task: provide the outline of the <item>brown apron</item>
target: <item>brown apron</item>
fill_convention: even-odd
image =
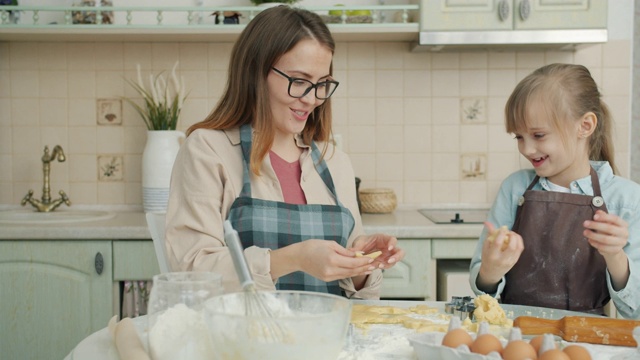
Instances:
[[[591,246],[583,235],[584,228],[583,221],[592,219],[597,209],[607,211],[601,193],[599,181],[596,172],[591,167],[591,178],[594,192],[594,196],[546,191],[532,191],[533,187],[540,178],[536,176],[520,199],[515,221],[512,230],[522,236],[525,248],[517,263],[506,275],[506,283],[501,298],[503,303],[536,306],[603,314],[603,308],[610,299],[606,279],[606,264],[604,258]]]

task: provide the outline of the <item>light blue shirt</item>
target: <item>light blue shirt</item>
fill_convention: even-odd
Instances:
[[[610,275],[607,270],[607,283],[610,295],[619,313],[626,318],[640,318],[640,185],[630,180],[614,175],[611,167],[608,162],[600,161],[592,161],[591,165],[597,173],[601,187],[602,195],[609,213],[617,215],[629,224],[629,241],[623,249],[627,255],[629,263],[630,275],[625,288],[617,292],[612,288]],[[488,221],[497,227],[505,225],[510,229],[513,227],[519,198],[525,191],[536,175],[534,169],[527,169],[518,171],[510,175],[502,184],[490,211]],[[483,243],[487,236],[486,226],[481,235],[470,266],[470,285],[474,292],[479,295],[485,293],[478,289],[476,282],[480,267]],[[593,196],[593,189],[590,175],[570,183],[570,193]],[[533,190],[551,191],[548,178],[542,178],[534,185]],[[506,280],[504,276],[498,285],[497,293],[492,295],[497,297],[504,290]]]

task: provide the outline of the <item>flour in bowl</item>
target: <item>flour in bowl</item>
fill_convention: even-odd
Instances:
[[[191,309],[183,304],[177,304],[158,316],[156,321],[149,333],[149,344],[151,356],[155,360],[173,360],[186,359],[191,360],[210,359],[214,357],[211,341],[209,337],[209,333],[202,317],[202,312]]]

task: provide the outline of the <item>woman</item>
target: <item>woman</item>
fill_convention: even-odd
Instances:
[[[218,104],[205,120],[191,127],[174,165],[167,217],[167,254],[173,270],[213,271],[223,274],[225,291],[239,290],[239,286],[223,235],[223,221],[228,218],[239,233],[253,277],[258,287],[264,289],[290,289],[325,292],[359,298],[378,298],[382,278],[381,269],[391,267],[405,255],[397,246],[397,238],[386,235],[365,236],[357,206],[354,175],[348,156],[329,143],[331,132],[331,96],[339,84],[332,78],[332,59],[335,46],[329,30],[317,14],[304,10],[280,6],[262,11],[247,26],[232,49],[226,89]],[[355,257],[355,251],[383,253],[377,258]]]

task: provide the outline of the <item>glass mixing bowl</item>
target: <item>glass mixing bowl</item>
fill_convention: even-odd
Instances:
[[[253,293],[247,292],[226,294],[212,298],[205,303],[204,312],[204,320],[210,332],[214,352],[217,359],[274,359],[283,360],[292,359],[322,360],[326,359],[335,360],[338,356],[344,345],[351,312],[351,302],[346,298],[328,294],[302,291],[284,291],[260,292]]]

